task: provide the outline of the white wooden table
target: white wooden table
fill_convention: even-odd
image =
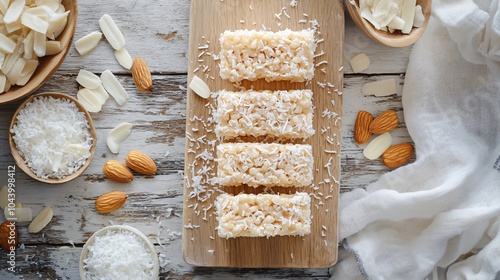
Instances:
[[[109,224],[127,224],[137,228],[150,237],[160,255],[162,278],[185,279],[227,279],[244,278],[271,279],[277,277],[281,279],[329,278],[329,269],[233,269],[197,268],[187,265],[182,258],[181,240],[182,220],[182,177],[179,173],[184,167],[185,126],[187,57],[189,14],[190,1],[182,0],[100,1],[80,0],[76,39],[98,29],[98,20],[105,12],[111,15],[125,36],[128,50],[133,57],[139,56],[147,61],[152,72],[154,86],[151,93],[136,92],[130,72],[119,66],[108,43],[103,40],[93,52],[81,58],[73,47],[58,72],[37,92],[60,92],[75,96],[78,86],[75,77],[82,68],[98,74],[107,69],[113,70],[130,94],[130,101],[121,107],[111,100],[107,102],[100,113],[92,114],[97,131],[97,151],[94,160],[83,176],[69,183],[55,186],[38,183],[18,169],[16,173],[16,199],[26,206],[32,207],[34,215],[46,205],[52,205],[55,219],[39,234],[28,234],[26,224],[18,225],[21,247],[16,252],[16,270],[14,274],[7,271],[7,254],[0,251],[0,279],[78,279],[78,262],[82,246],[92,233]],[[357,112],[362,109],[376,115],[387,109],[396,110],[401,121],[399,126],[392,134],[396,142],[411,141],[406,130],[402,112],[401,93],[410,47],[397,49],[382,46],[372,41],[357,28],[346,13],[345,52],[345,88],[343,92],[342,161],[341,192],[365,186],[389,170],[379,161],[369,161],[362,156],[362,148],[353,142],[353,125]],[[131,184],[112,183],[103,176],[102,167],[107,159],[124,160],[126,153],[111,154],[106,145],[105,138],[110,129],[125,120],[134,123],[133,133],[122,143],[122,151],[137,149],[151,156],[158,165],[158,174],[153,177],[136,176]],[[8,124],[20,102],[0,106],[0,186],[7,184],[7,167],[14,164],[7,141]],[[96,214],[93,201],[101,194],[113,190],[123,190],[130,195],[124,208],[107,215]],[[393,76],[398,83],[398,95],[386,97],[363,97],[360,90],[364,83]],[[361,51],[371,58],[370,68],[361,74],[353,74],[347,61]],[[283,0],[285,6],[290,2]]]

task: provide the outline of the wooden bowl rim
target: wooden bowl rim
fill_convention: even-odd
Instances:
[[[57,39],[62,42],[62,51],[52,56],[47,56],[40,58],[40,63],[35,72],[26,85],[22,86],[14,86],[8,91],[0,94],[0,105],[9,103],[20,99],[34,92],[52,77],[55,72],[60,68],[70,50],[75,34],[78,15],[78,9],[77,0],[62,0],[63,5],[66,4],[71,7],[70,12],[68,15],[68,21],[64,30]],[[52,67],[41,69],[44,63],[53,64]]]
[[[152,275],[151,279],[158,279],[159,275],[159,262],[155,247],[151,241],[144,233],[137,229],[131,226],[125,225],[110,225],[112,226],[107,226],[95,232],[86,242],[83,247],[80,255],[79,264],[79,271],[81,279],[86,279],[85,276],[86,269],[84,267],[84,261],[87,257],[88,253],[88,247],[94,243],[96,237],[103,236],[109,231],[126,231],[134,233],[138,237],[144,242],[145,246],[151,253],[153,261],[153,268]]]
[[[417,4],[421,5],[425,18],[423,26],[419,28],[414,28],[410,34],[392,33],[375,29],[372,24],[365,19],[361,17],[359,9],[359,0],[353,0],[355,4],[352,4],[350,0],[344,0],[350,15],[354,22],[367,36],[384,45],[391,47],[406,47],[416,42],[421,36],[427,27],[431,14],[432,0],[417,0]]]
[[[9,127],[8,138],[11,153],[18,167],[22,169],[28,176],[41,182],[49,184],[60,184],[65,183],[74,179],[81,175],[86,170],[93,160],[95,154],[97,141],[95,128],[90,114],[89,113],[78,100],[66,94],[55,92],[38,93],[31,96],[21,104],[15,112],[13,116]],[[89,131],[92,138],[92,142],[89,157],[86,161],[79,169],[63,178],[49,178],[45,179],[39,177],[29,168],[24,159],[19,153],[16,147],[11,130],[17,121],[16,119],[20,111],[30,102],[37,97],[51,97],[59,99],[66,99],[72,101],[78,107],[80,111],[84,113],[87,121],[89,124]]]

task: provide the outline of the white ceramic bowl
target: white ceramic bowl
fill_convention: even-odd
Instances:
[[[159,276],[159,262],[157,254],[154,246],[151,242],[147,236],[140,231],[133,227],[125,225],[115,225],[111,226],[108,226],[101,229],[94,233],[87,241],[83,247],[79,262],[80,279],[84,280],[85,278],[86,269],[84,269],[84,265],[83,261],[87,258],[88,252],[88,246],[91,246],[94,242],[96,237],[103,236],[109,231],[127,231],[133,233],[139,237],[143,241],[147,248],[150,252],[153,260],[153,268],[152,275],[151,279],[157,280]]]

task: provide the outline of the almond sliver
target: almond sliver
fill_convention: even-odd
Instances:
[[[65,27],[67,22],[67,17],[69,13],[69,11],[66,12],[61,14],[56,14],[50,17],[48,21],[49,25],[49,26],[45,34],[49,38],[53,40],[58,37]]]
[[[21,77],[17,80],[16,85],[20,86],[24,86],[29,80],[35,71],[39,64],[40,63],[36,60],[28,60],[25,65],[21,73]]]
[[[123,35],[113,20],[108,14],[104,14],[99,21],[99,24],[102,31],[107,40],[110,44],[115,50],[121,50],[125,45],[125,40]]]
[[[189,85],[189,88],[193,90],[196,94],[205,99],[210,97],[210,90],[208,86],[202,79],[195,75],[192,79]]]
[[[75,47],[79,54],[83,56],[93,50],[98,44],[102,37],[102,33],[98,31],[94,31],[77,40],[75,43]]]
[[[2,65],[1,70],[4,73],[8,73],[15,63],[19,57],[18,55],[13,53],[13,54],[6,55],[6,56]]]
[[[88,89],[95,89],[101,86],[101,80],[98,76],[91,72],[83,69],[80,69],[80,70],[77,76],[76,81],[82,86]]]
[[[53,211],[51,207],[47,206],[35,217],[28,227],[28,232],[31,233],[36,233],[40,231],[44,228],[45,228],[48,223],[52,220],[53,216]]]
[[[30,31],[27,35],[24,41],[24,58],[29,59],[33,59],[34,47],[34,35],[35,31]]]
[[[119,105],[122,105],[126,103],[128,99],[128,95],[125,89],[110,70],[105,70],[101,75],[101,81],[103,85],[106,90],[116,101]]]
[[[3,18],[4,23],[9,24],[14,22],[17,21],[23,11],[25,4],[25,0],[14,0],[8,8]]]
[[[42,19],[42,18],[29,13],[23,13],[21,16],[21,24],[35,31],[44,35],[45,35],[47,31],[49,26],[48,22]]]
[[[59,5],[61,1],[55,0],[34,0],[35,4],[37,7],[41,7],[42,6],[47,8],[50,10],[55,12],[59,7]]]
[[[378,158],[391,146],[392,142],[392,138],[389,132],[385,132],[375,138],[367,145],[363,151],[363,155],[367,158],[371,160],[377,159]]]
[[[85,88],[83,88],[77,92],[77,98],[79,102],[83,105],[88,112],[98,112],[100,111],[102,107],[100,99],[90,90]]]
[[[70,144],[66,146],[65,145],[64,150],[67,152],[77,156],[77,157],[82,158],[87,158],[90,154],[90,152],[88,148],[80,144]]]
[[[90,90],[100,99],[102,105],[103,104],[107,101],[108,97],[109,99],[109,95],[108,93],[104,88],[101,84],[100,86],[95,89]]]
[[[61,50],[61,45],[60,41],[46,41],[46,55],[53,55],[59,53],[62,49]]]
[[[16,42],[12,40],[8,37],[3,34],[0,33],[0,51],[6,54],[12,54],[14,51],[16,46]]]
[[[132,123],[130,123],[125,122],[120,124],[114,128],[110,131],[107,137],[107,143],[108,147],[112,153],[117,154],[118,154],[119,150],[119,146],[122,141],[130,135],[132,127]]]
[[[6,75],[8,80],[10,84],[16,84],[18,80],[21,76],[21,73],[24,68],[26,64],[27,60],[23,58],[18,58],[12,67]]]
[[[46,37],[44,33],[35,32],[34,37],[34,50],[35,54],[39,57],[41,57],[45,56],[46,52]]]
[[[7,82],[6,76],[4,74],[0,74],[0,92],[3,92],[3,90],[5,87],[5,85]]]
[[[129,53],[125,48],[122,49],[114,52],[115,56],[115,57],[121,66],[127,69],[131,69],[133,62],[132,58]]]

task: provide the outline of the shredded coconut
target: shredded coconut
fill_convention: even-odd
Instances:
[[[13,139],[20,154],[24,159],[31,170],[40,178],[63,178],[68,175],[73,173],[85,164],[86,159],[90,157],[90,150],[93,139],[91,137],[89,130],[89,125],[85,117],[84,113],[80,111],[76,104],[67,99],[62,99],[50,97],[38,97],[29,103],[21,110],[16,118],[16,123],[12,129]]]

